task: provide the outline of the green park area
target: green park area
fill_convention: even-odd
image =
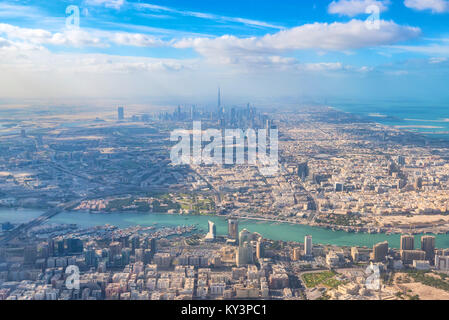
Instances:
[[[325,272],[315,273],[308,273],[303,275],[303,279],[307,288],[312,288],[320,286],[323,286],[329,288],[336,288],[343,283],[335,278],[336,274],[335,272],[331,271],[323,271]]]

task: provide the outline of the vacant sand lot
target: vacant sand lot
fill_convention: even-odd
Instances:
[[[384,216],[376,218],[379,223],[383,225],[390,225],[394,226],[405,225],[427,225],[427,224],[440,226],[445,224],[449,224],[449,216],[445,215],[416,215],[411,217],[403,216]]]
[[[449,300],[449,292],[418,283],[410,283],[406,284],[402,284],[400,285],[410,290],[412,290],[412,292],[407,294],[412,296],[414,295],[418,295],[421,301],[422,300]]]

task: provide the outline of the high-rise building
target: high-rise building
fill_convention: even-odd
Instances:
[[[311,235],[307,235],[305,236],[304,245],[304,252],[306,256],[312,256],[313,254],[313,250],[312,237]]]
[[[357,247],[352,247],[351,250],[351,256],[354,263],[358,262],[360,256],[359,251]]]
[[[29,245],[24,248],[24,264],[34,264],[36,260],[37,254],[37,249],[36,245]]]
[[[215,223],[211,222],[213,221],[208,221],[209,229],[209,231],[205,238],[205,240],[207,240],[211,241],[215,240],[216,236],[216,228]]]
[[[228,222],[228,234],[229,238],[233,239],[237,241],[238,241],[239,237],[238,228],[238,220],[234,219],[229,219]]]
[[[431,261],[429,262],[433,263],[435,255],[435,236],[422,236],[421,239],[421,250],[425,252],[426,252],[426,260]]]
[[[419,178],[416,178],[414,185],[415,190],[421,190],[423,185],[423,182],[421,177],[417,177]]]
[[[191,120],[193,121],[195,117],[195,105],[192,105],[190,111],[190,120]]]
[[[256,249],[256,255],[257,259],[261,259],[265,257],[265,248],[264,241],[262,237],[260,237],[257,242]]]
[[[386,241],[377,244],[373,246],[373,250],[371,259],[375,262],[381,262],[385,260],[387,255],[388,255],[388,242]]]
[[[308,164],[309,163],[306,162],[298,164],[297,169],[297,173],[299,178],[304,181],[309,175],[309,169]]]
[[[221,90],[219,86],[218,91],[218,101],[217,105],[218,119],[223,120],[224,120],[225,114],[225,110],[223,105],[222,107],[221,94]]]
[[[449,256],[444,256],[436,255],[435,258],[435,268],[438,270],[449,271]]]
[[[116,241],[112,242],[111,242],[109,246],[111,256],[113,257],[117,255],[121,254],[122,247],[120,242]]]
[[[124,120],[124,108],[122,107],[118,107],[118,120],[120,121]]]
[[[247,240],[243,244],[239,245],[238,251],[236,257],[236,263],[238,267],[250,264],[253,264],[253,249],[251,245]]]
[[[78,254],[83,252],[83,243],[81,239],[75,238],[69,238],[65,240],[66,244],[65,245],[67,252],[68,253],[74,254],[78,253]]]
[[[420,250],[401,250],[400,252],[401,256],[401,259],[404,264],[412,264],[414,260],[425,260],[426,254],[424,251]]]
[[[412,235],[401,235],[400,242],[400,250],[414,250],[414,236]]]
[[[233,108],[231,110],[231,117],[230,122],[231,120],[231,125],[235,125],[236,123],[236,110],[237,109]]]
[[[299,261],[301,258],[301,248],[299,247],[295,247],[294,249],[293,247],[292,260],[295,261]]]
[[[334,191],[336,192],[340,192],[344,191],[344,184],[339,182],[335,183]]]
[[[181,107],[182,106],[178,105],[176,115],[177,113],[177,120],[182,120],[182,114]]]
[[[139,249],[140,247],[140,237],[137,235],[132,235],[129,240],[130,241],[132,253],[134,253],[136,249]]]
[[[247,229],[243,229],[239,234],[239,246],[243,245],[246,242],[252,241],[251,240],[252,235]]]
[[[157,239],[155,238],[151,238],[150,243],[150,248],[154,256],[155,252],[156,254],[157,246]]]
[[[65,244],[64,239],[58,239],[55,244],[55,254],[57,254],[59,256],[63,256],[65,253]]]

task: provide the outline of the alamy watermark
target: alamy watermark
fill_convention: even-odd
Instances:
[[[202,125],[199,120],[193,123],[193,130],[178,129],[171,133],[170,140],[178,143],[172,147],[170,157],[173,165],[188,165],[192,164],[197,165],[203,164],[210,165],[212,164],[221,165],[245,164],[257,166],[261,174],[265,176],[274,176],[279,170],[278,145],[278,129],[258,129],[257,132],[253,129],[222,129],[224,130],[212,129],[202,130]]]
[[[380,290],[380,269],[378,265],[376,264],[371,263],[365,270],[365,274],[369,275],[366,280],[365,285],[367,289],[374,290]]]
[[[375,5],[371,5],[366,8],[365,13],[370,15],[365,21],[366,28],[370,30],[379,30],[380,28],[380,13],[381,11],[379,6]]]
[[[78,6],[74,5],[68,5],[66,9],[66,16],[67,14],[66,21],[66,28],[70,30],[78,30],[80,27],[80,9]]]
[[[80,271],[78,266],[74,265],[70,265],[66,268],[65,273],[68,274],[68,275],[65,282],[66,288],[70,290],[74,289],[75,290],[79,290],[80,288]]]

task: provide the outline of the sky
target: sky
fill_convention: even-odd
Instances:
[[[10,0],[0,2],[0,104],[40,101],[49,104],[79,100],[88,104],[93,101],[168,104],[188,103],[207,104],[216,101],[217,87],[221,88],[224,103],[234,104],[250,102],[264,104],[298,103],[302,101],[370,101],[395,100],[445,103],[449,97],[449,0],[228,0],[224,1],[208,0],[60,0],[48,1]]]

